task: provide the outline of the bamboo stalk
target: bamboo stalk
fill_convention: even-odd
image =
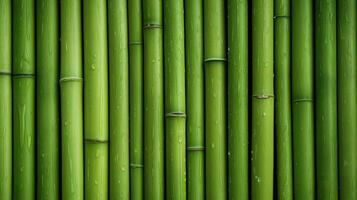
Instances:
[[[130,58],[129,83],[130,89],[129,94],[130,103],[129,107],[130,111],[130,157],[130,198],[134,200],[140,200],[144,198],[143,189],[144,185],[143,184],[143,137],[143,60],[142,29],[142,4],[141,0],[132,0],[128,1],[129,39],[129,60]]]
[[[253,63],[252,67],[253,83],[252,90],[253,94],[252,109],[252,157],[251,170],[252,174],[251,181],[251,195],[252,199],[273,199],[273,180],[274,150],[274,98],[273,75],[273,10],[273,0],[267,0],[263,1],[253,0],[252,5],[253,12],[252,19],[253,28],[252,33],[252,53]]]
[[[61,67],[60,71],[61,109],[61,127],[62,161],[62,198],[69,200],[80,200],[84,199],[84,188],[83,177],[84,173],[83,164],[83,83],[82,78],[83,74],[82,63],[82,37],[81,2],[80,0],[61,0]]]
[[[0,170],[0,178],[1,182],[0,191],[0,199],[5,200],[12,200],[12,108],[12,97],[11,70],[12,66],[11,53],[11,37],[12,39],[11,30],[11,0],[0,0],[0,59],[0,89],[1,93],[0,102],[0,155],[1,159]]]
[[[357,159],[356,155],[357,149],[357,137],[355,133],[357,133],[357,110],[356,106],[357,98],[356,83],[357,85],[356,64],[356,8],[356,1],[352,0],[340,0],[338,3],[337,21],[338,35],[338,49],[337,47],[338,55],[338,112],[339,156],[339,186],[340,192],[339,199],[344,200],[357,199],[357,192],[356,188],[357,184]]]
[[[37,10],[37,62],[37,134],[37,145],[37,180],[38,184],[37,191],[37,199],[52,199],[54,200],[59,198],[59,113],[58,79],[59,75],[58,44],[58,2],[54,0],[48,1],[44,0],[36,2]]]
[[[275,11],[274,23],[275,31],[274,29],[275,45],[274,55],[275,65],[275,103],[276,147],[277,165],[276,169],[277,179],[277,198],[281,200],[286,200],[293,199],[293,188],[292,155],[291,124],[291,115],[290,70],[290,0],[276,0],[274,5]]]
[[[177,200],[182,200],[186,199],[186,133],[185,84],[185,61],[184,28],[184,0],[166,0],[164,3],[164,31],[165,73],[165,91],[166,133],[166,185],[166,199]]]
[[[229,172],[229,199],[249,199],[249,181],[248,163],[249,159],[248,148],[248,1],[230,0],[232,1],[228,1],[228,142],[229,146],[228,150]]]
[[[126,0],[109,0],[108,3],[109,41],[109,68],[110,80],[109,84],[110,88],[110,137],[111,141],[110,148],[110,199],[130,199],[129,170],[129,88],[128,43],[127,9],[127,4]]]
[[[338,195],[337,140],[337,79],[336,48],[336,0],[317,0],[315,6],[316,6],[315,13],[315,38],[316,66],[315,70],[316,104],[316,154],[317,196],[318,199],[338,199]]]
[[[309,200],[315,198],[314,146],[313,90],[313,15],[312,11],[313,5],[313,0],[293,0],[292,3],[292,119],[293,141],[294,183],[294,199],[302,199]]]
[[[207,199],[227,199],[226,159],[226,87],[225,62],[226,58],[225,43],[225,1],[217,0],[208,0],[204,2],[204,30],[205,60],[205,101],[206,117],[205,121],[206,133],[206,195]]]
[[[13,199],[35,199],[35,4],[33,0],[14,0],[12,5],[13,21],[13,102],[13,159]]]
[[[85,159],[85,199],[108,199],[108,80],[107,25],[107,5],[106,0],[85,0],[83,3],[84,37],[84,115]]]
[[[186,60],[186,73],[187,105],[187,154],[187,198],[190,199],[201,200],[205,199],[204,170],[204,68],[202,60],[203,60],[203,4],[202,0],[191,0],[189,1],[185,1],[185,18]]]
[[[160,200],[164,199],[164,117],[163,70],[163,41],[162,18],[162,0],[143,0],[143,25],[144,47],[144,131],[144,184],[145,199],[152,200]]]

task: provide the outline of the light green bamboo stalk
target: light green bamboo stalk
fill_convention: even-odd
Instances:
[[[162,18],[162,0],[143,0],[143,25],[144,47],[144,131],[144,181],[144,185],[145,199],[150,200],[160,200],[164,199],[164,113],[163,74],[163,41]]]
[[[129,94],[130,103],[129,105],[130,113],[130,152],[130,198],[133,200],[141,200],[144,198],[143,187],[144,189],[143,180],[143,129],[143,69],[142,24],[142,0],[132,0],[128,1],[129,39],[129,56],[130,66],[129,75],[130,73],[129,82],[130,89]]]
[[[35,199],[35,124],[35,4],[34,0],[12,0],[13,16],[13,44],[13,100],[13,164],[13,199],[26,199],[30,200]]]
[[[338,0],[338,15],[337,19],[338,37],[338,49],[337,47],[338,55],[338,119],[339,151],[339,186],[340,192],[339,198],[342,200],[357,200],[357,159],[356,155],[357,149],[357,110],[356,106],[357,102],[357,93],[356,89],[357,79],[356,40],[356,0]]]
[[[173,200],[186,200],[186,136],[185,81],[185,67],[184,22],[184,0],[164,0],[164,38],[165,66],[165,91],[166,133],[166,188],[166,199]]]
[[[190,0],[185,2],[185,16],[186,64],[186,78],[187,100],[187,160],[187,198],[190,200],[202,200],[205,198],[204,171],[204,66],[202,61],[203,59],[203,4],[202,0]]]
[[[55,0],[40,0],[36,2],[37,12],[37,83],[37,145],[37,181],[38,185],[37,190],[37,199],[52,199],[54,200],[59,198],[59,125],[59,97],[58,88],[59,66],[58,58],[59,54],[59,48],[58,40],[59,36],[58,31],[58,2]]]
[[[12,97],[11,70],[12,66],[11,55],[11,37],[11,0],[0,0],[0,59],[0,128],[0,156],[1,160],[0,169],[0,199],[5,200],[12,200]]]
[[[313,16],[312,10],[313,6],[313,0],[293,0],[292,3],[292,103],[292,116],[293,142],[294,182],[294,199],[298,199],[311,200],[315,198],[314,149],[314,135],[313,100]]]
[[[281,200],[288,200],[293,199],[293,188],[292,155],[291,124],[291,115],[290,70],[290,0],[276,0],[274,5],[275,13],[274,29],[275,45],[274,53],[275,65],[275,109],[276,141],[276,147],[277,163],[276,168],[277,180],[277,198]]]
[[[249,160],[248,147],[248,1],[230,0],[228,3],[228,141],[229,147],[228,151],[229,167],[229,199],[249,199],[249,177],[248,164]]]
[[[85,199],[108,199],[108,121],[108,78],[107,27],[107,0],[85,0],[83,3],[84,37],[84,113],[85,161]]]
[[[109,84],[110,90],[110,158],[110,199],[114,200],[115,199],[130,200],[129,169],[129,83],[128,38],[127,13],[127,0],[108,0],[109,44],[109,75],[110,80]]]
[[[204,30],[205,60],[205,101],[206,117],[205,121],[206,133],[206,196],[208,200],[227,199],[226,159],[226,107],[226,75],[225,62],[226,58],[225,37],[225,1],[219,0],[208,0],[204,2]]]
[[[316,66],[315,70],[316,102],[316,158],[317,192],[317,199],[338,199],[338,185],[337,140],[337,84],[336,43],[336,0],[317,0],[315,6],[315,40]]]
[[[61,142],[62,146],[61,150],[62,164],[62,199],[71,200],[80,200],[84,199],[83,186],[84,188],[83,179],[84,172],[83,165],[83,83],[82,78],[83,74],[82,63],[82,37],[81,0],[61,0],[61,67],[60,71],[61,101]]]
[[[252,91],[253,95],[252,108],[252,140],[251,187],[251,197],[253,200],[258,199],[273,199],[273,180],[274,150],[274,98],[273,75],[273,25],[273,0],[253,0],[252,5],[253,12],[252,19],[253,28],[252,33],[252,55],[253,63],[252,68],[253,82]]]

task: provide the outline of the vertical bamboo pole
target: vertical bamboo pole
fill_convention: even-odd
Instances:
[[[30,200],[35,199],[35,141],[35,4],[34,0],[14,0],[12,5],[13,21],[13,85],[13,156],[13,199],[26,199]]]
[[[294,199],[300,199],[311,200],[315,198],[314,146],[313,90],[313,15],[312,11],[313,5],[313,0],[293,0],[292,3],[292,121],[293,139],[294,187]]]
[[[291,89],[290,80],[290,27],[290,0],[276,0],[274,6],[275,11],[274,24],[274,32],[275,42],[274,46],[275,78],[275,108],[276,142],[276,147],[277,165],[276,169],[277,179],[277,197],[281,200],[286,200],[293,199],[292,151],[291,128],[291,98],[290,87]]]
[[[108,0],[109,48],[109,74],[110,102],[110,138],[111,142],[110,147],[110,199],[114,200],[115,199],[130,200],[129,169],[129,83],[128,38],[127,13],[127,0]]]
[[[208,0],[204,2],[204,31],[205,61],[205,80],[206,120],[205,118],[206,132],[206,196],[208,200],[221,199],[227,199],[226,159],[226,107],[226,74],[225,63],[226,59],[225,38],[225,1],[219,0]]]
[[[129,60],[130,64],[129,75],[129,85],[130,89],[129,93],[130,105],[129,103],[130,115],[130,154],[130,198],[134,200],[140,200],[144,198],[143,187],[143,137],[143,61],[142,28],[142,0],[132,0],[128,1],[129,41]]]
[[[186,136],[185,81],[185,67],[184,22],[184,0],[166,0],[164,3],[164,31],[165,73],[165,89],[166,135],[165,133],[166,141],[166,199],[177,200],[186,200]]]
[[[108,199],[108,75],[107,30],[107,0],[86,0],[83,2],[84,34],[84,120],[85,154],[85,199]]]
[[[205,199],[204,178],[204,75],[203,54],[203,0],[190,0],[185,2],[185,25],[186,55],[185,53],[186,61],[186,85],[187,93],[186,97],[187,103],[187,164],[187,198],[190,200],[201,200]]]
[[[253,92],[252,113],[252,161],[251,194],[252,199],[273,199],[273,172],[274,158],[273,154],[274,150],[274,98],[273,75],[273,4],[273,0],[253,0],[252,5],[252,25],[253,23],[252,37],[253,47],[252,52],[253,64],[252,68],[253,78],[253,84],[252,88]]]
[[[338,40],[337,44],[338,56],[338,110],[339,160],[339,184],[340,192],[339,198],[342,200],[357,200],[357,159],[356,155],[357,149],[357,110],[356,106],[357,102],[356,80],[357,80],[356,39],[356,0],[339,0],[337,5],[338,9],[337,16]]]
[[[1,159],[0,170],[0,178],[1,182],[0,191],[0,199],[5,200],[12,200],[12,99],[11,70],[12,66],[11,53],[11,37],[12,39],[11,30],[11,0],[0,0],[0,59],[0,89],[1,93],[0,98],[0,155]]]
[[[144,131],[144,184],[144,190],[146,199],[151,200],[160,200],[164,199],[164,118],[163,69],[163,50],[162,9],[162,0],[143,0],[143,25],[144,47]]]
[[[228,150],[229,172],[229,199],[249,199],[249,177],[248,164],[249,160],[248,147],[248,1],[230,0],[228,3],[228,142],[229,146]]]
[[[37,23],[36,27],[37,31],[37,85],[37,145],[37,181],[38,185],[37,190],[37,199],[51,199],[55,200],[59,198],[59,124],[59,90],[58,86],[59,70],[59,64],[58,59],[59,53],[58,14],[58,2],[55,0],[39,0],[36,2],[37,10]]]
[[[83,83],[82,78],[83,74],[82,63],[82,30],[81,7],[81,0],[61,0],[61,53],[60,79],[61,101],[61,142],[62,146],[61,150],[62,174],[62,199],[71,200],[82,200],[84,197],[83,186],[84,188],[83,177],[84,173],[83,164]]]

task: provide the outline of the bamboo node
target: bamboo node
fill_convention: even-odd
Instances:
[[[135,42],[129,42],[129,45],[133,45],[131,46],[136,45],[142,45],[142,42],[138,41],[133,41]]]
[[[212,57],[210,58],[205,58],[204,62],[208,62],[221,61],[226,62],[227,59],[226,58]]]
[[[187,149],[189,151],[204,151],[205,149],[205,147],[203,146],[188,146]]]
[[[302,98],[298,99],[294,99],[293,102],[293,103],[302,102],[313,102],[313,99],[309,98]]]
[[[84,143],[87,144],[106,144],[110,142],[107,140],[93,139],[84,139]]]
[[[164,27],[160,24],[155,24],[147,23],[149,24],[145,24],[143,28],[144,30],[149,29],[154,29],[159,28],[157,29],[161,29]]]
[[[81,81],[84,79],[80,77],[64,77],[59,80],[60,83],[65,82],[77,81]]]
[[[262,94],[258,95],[252,95],[253,98],[260,99],[269,99],[274,98],[274,95],[270,94]]]
[[[4,71],[0,71],[0,75],[12,75],[12,73],[10,72]]]
[[[290,19],[290,16],[286,15],[276,15],[272,17],[274,18],[272,19],[285,18]]]
[[[34,78],[35,76],[35,74],[22,74],[18,73],[20,74],[12,74],[13,78]]]
[[[133,168],[143,168],[144,166],[142,164],[130,163],[130,167]]]
[[[169,112],[168,114],[167,112],[165,116],[168,117],[181,117],[186,118],[186,114],[183,112]]]

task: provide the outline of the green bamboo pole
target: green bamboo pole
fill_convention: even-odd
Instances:
[[[0,89],[1,93],[0,98],[0,155],[1,159],[0,170],[0,199],[5,200],[12,200],[12,101],[11,70],[12,66],[11,55],[11,10],[11,0],[0,0],[0,59]]]
[[[228,150],[229,172],[229,199],[242,199],[249,200],[249,179],[248,164],[249,160],[248,147],[248,1],[230,0],[228,3],[228,142],[229,146]]]
[[[108,70],[107,35],[107,0],[86,0],[83,2],[84,56],[84,120],[85,154],[85,199],[108,199]],[[119,166],[122,168],[125,170],[125,166]]]
[[[129,169],[129,83],[128,38],[127,13],[127,0],[108,0],[109,50],[109,72],[110,102],[110,137],[111,141],[110,148],[110,199],[114,200],[115,199],[130,200]]]
[[[144,54],[144,138],[144,185],[145,199],[150,200],[160,200],[164,199],[164,117],[163,70],[163,50],[162,9],[162,0],[143,0],[143,18]]]
[[[273,25],[273,0],[253,0],[252,5],[253,12],[252,19],[253,28],[252,33],[252,40],[253,44],[252,53],[253,64],[252,66],[253,84],[252,88],[253,92],[252,111],[252,144],[251,195],[252,199],[273,199],[273,180],[274,150],[274,98],[273,75]]]
[[[313,0],[293,0],[292,3],[292,83],[292,123],[293,139],[294,187],[294,199],[298,199],[311,200],[315,198],[314,146],[313,89],[313,15],[312,11],[313,5]]]
[[[225,62],[226,58],[225,37],[225,1],[219,0],[208,0],[204,2],[204,37],[205,59],[205,102],[206,116],[205,120],[206,140],[206,196],[208,200],[223,199],[227,199],[226,156],[226,103],[226,75]]]
[[[58,2],[55,0],[42,0],[36,2],[37,10],[37,41],[37,107],[37,164],[37,181],[38,185],[37,190],[37,199],[51,199],[55,200],[59,198],[59,96],[58,89],[59,65],[58,58],[59,54],[58,33]]]
[[[60,82],[61,98],[61,150],[62,176],[61,180],[62,184],[62,198],[68,200],[80,200],[84,199],[84,185],[83,180],[84,176],[83,161],[83,83],[82,79],[83,75],[82,50],[82,33],[81,10],[81,0],[61,0],[61,50]]]
[[[274,46],[275,72],[275,103],[276,147],[277,165],[276,169],[277,179],[277,198],[281,200],[286,200],[293,199],[293,187],[292,156],[291,123],[291,115],[290,70],[290,0],[276,0],[274,6],[275,17],[274,18],[274,32],[275,42]]]
[[[357,110],[356,106],[357,100],[356,82],[357,78],[356,41],[356,0],[338,0],[338,15],[337,19],[338,37],[338,49],[337,47],[338,55],[338,123],[339,145],[339,186],[340,190],[339,197],[342,200],[357,200],[357,156],[356,158],[357,146]]]
[[[186,73],[187,105],[187,166],[187,198],[190,200],[201,200],[205,199],[204,170],[204,75],[203,54],[203,0],[190,0],[185,2],[185,16],[186,62]]]
[[[130,198],[133,200],[141,200],[144,198],[143,171],[143,103],[143,61],[142,28],[142,0],[132,0],[128,2],[129,37],[129,59],[130,64],[129,77],[129,84],[130,88],[129,95],[130,102],[129,106],[130,112],[130,151]]]
[[[184,0],[164,0],[164,31],[165,73],[165,93],[166,131],[165,135],[166,143],[166,199],[173,200],[186,200],[186,128],[185,93],[185,67],[184,22]]]
[[[315,121],[316,125],[316,157],[317,199],[338,199],[338,185],[337,140],[337,88],[336,39],[336,0],[317,0],[315,3],[315,48],[316,55],[315,82],[316,91],[315,95],[316,99],[316,117]]]
[[[35,141],[35,4],[34,0],[12,0],[13,16],[13,53],[13,114],[13,159],[13,199],[26,199],[30,200],[35,199]]]

